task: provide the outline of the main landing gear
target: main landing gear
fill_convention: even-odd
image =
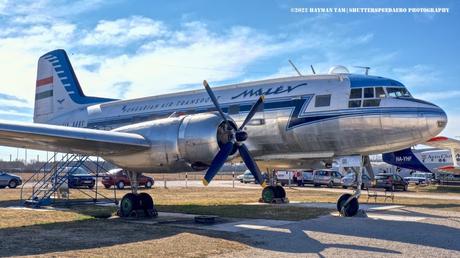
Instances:
[[[139,185],[137,179],[140,173],[130,172],[129,170],[128,175],[131,181],[132,193],[129,193],[123,196],[118,211],[118,216],[126,218],[138,218],[145,217],[150,218],[157,217],[158,213],[154,205],[153,199],[149,194],[145,193],[137,193]]]
[[[269,185],[262,190],[262,195],[260,201],[260,202],[267,203],[288,203],[289,201],[286,197],[286,193],[283,187],[278,185],[272,186],[274,185]]]

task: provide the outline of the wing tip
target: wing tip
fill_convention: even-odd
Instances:
[[[450,138],[443,136],[439,136],[432,138],[426,142],[435,142],[446,141]]]

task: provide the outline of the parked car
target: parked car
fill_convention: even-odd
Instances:
[[[251,172],[248,170],[246,170],[243,174],[242,182],[245,183],[255,183],[255,179]]]
[[[7,186],[10,188],[15,188],[23,183],[21,177],[14,174],[8,173],[4,171],[0,171],[0,188],[4,188]]]
[[[375,176],[376,184],[376,188],[385,188],[386,190],[393,191],[398,190],[407,191],[408,187],[408,183],[400,176],[396,174],[378,174]]]
[[[430,184],[434,178],[432,173],[414,172],[411,176],[407,177],[404,177],[404,180],[410,184],[411,183],[413,183],[417,185],[422,184]]]
[[[102,184],[103,184],[105,188],[109,188],[114,185],[119,189],[123,189],[126,186],[130,186],[131,182],[127,173],[125,170],[118,168],[119,169],[114,169],[110,170],[107,174],[103,176],[102,180]],[[138,178],[138,182],[139,186],[143,186],[146,188],[151,188],[154,184],[154,178],[148,176],[142,175]]]
[[[95,187],[96,181],[96,177],[88,171],[82,167],[65,167],[60,174],[55,180],[58,180],[63,177],[67,177],[68,181],[68,187],[70,188],[74,188],[87,187],[91,189]]]
[[[337,171],[329,169],[323,169],[319,170],[315,170],[314,173],[313,178],[313,182],[314,186],[318,186],[325,185],[331,188],[334,186],[339,186],[341,185],[341,181],[342,175]]]
[[[303,171],[298,171],[296,175],[296,179],[298,186],[303,186],[306,184],[313,184],[314,172],[313,170],[301,170]]]
[[[243,181],[244,173],[239,175],[235,178],[242,183],[243,183]]]
[[[355,188],[356,188],[355,173],[348,173],[348,174],[344,176],[341,180],[342,186],[345,189],[350,187]],[[372,182],[369,176],[365,174],[362,175],[362,180],[361,189],[367,189],[372,186]]]
[[[313,184],[313,170],[300,170],[296,171],[277,171],[276,174],[277,182],[278,182],[283,186],[288,185],[289,183],[298,185],[299,186],[303,186],[306,184]]]

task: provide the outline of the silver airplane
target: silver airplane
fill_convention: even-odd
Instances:
[[[290,77],[256,81],[212,88],[204,81],[205,90],[197,90],[126,100],[120,100],[85,96],[64,50],[54,50],[40,57],[38,64],[34,116],[34,123],[0,122],[0,145],[87,155],[100,157],[130,171],[133,181],[141,172],[175,172],[207,170],[203,182],[208,184],[224,163],[234,159],[242,159],[260,184],[265,187],[257,162],[265,168],[314,167],[327,166],[336,157],[348,155],[368,155],[396,151],[425,142],[437,135],[445,128],[447,121],[446,113],[436,105],[413,97],[402,83],[388,78],[332,71],[328,74]],[[275,186],[266,186],[263,191],[277,195],[280,191]],[[131,195],[120,202],[135,202]],[[348,205],[351,197],[344,203],[344,207]]]

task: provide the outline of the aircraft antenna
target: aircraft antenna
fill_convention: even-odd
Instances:
[[[313,66],[314,65],[310,65],[310,67],[312,71],[313,74],[316,74],[315,70]]]
[[[299,76],[303,76],[302,75],[300,72],[291,60],[290,59],[288,60],[291,65],[295,70]]]
[[[365,66],[353,66],[356,68],[365,69],[365,75],[368,75],[369,73],[369,69],[370,71],[371,67]]]

